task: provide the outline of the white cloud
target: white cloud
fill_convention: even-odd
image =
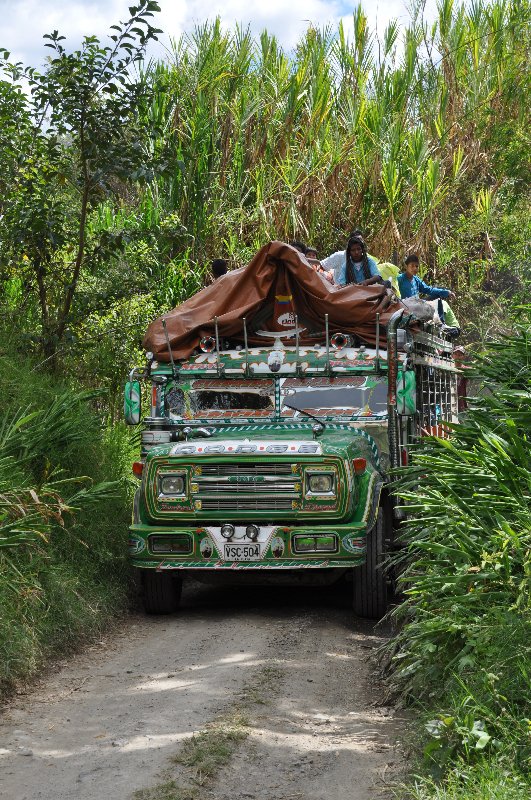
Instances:
[[[154,24],[164,31],[160,44],[152,49],[153,55],[162,57],[170,38],[175,39],[195,26],[219,15],[224,27],[232,27],[237,23],[250,27],[255,36],[265,29],[277,36],[281,44],[288,49],[292,48],[310,23],[318,27],[330,23],[335,26],[342,17],[348,29],[356,0],[256,0],[252,8],[248,0],[159,0],[162,12],[154,17]],[[85,35],[96,35],[104,39],[112,23],[129,18],[128,6],[135,0],[64,0],[61,4],[55,0],[0,0],[0,46],[10,50],[13,59],[37,66],[42,64],[47,54],[42,37],[56,29],[65,36],[68,50],[78,46]],[[372,26],[376,24],[381,35],[390,18],[397,17],[403,22],[407,20],[406,0],[381,0],[376,4],[366,0],[364,4]],[[428,0],[432,7],[436,0]]]
[[[287,4],[286,0],[262,0],[256,3],[251,13],[249,3],[244,0],[209,0],[205,4],[204,0],[188,0],[186,20],[188,30],[194,24],[208,18],[213,19],[219,15],[225,26],[231,26],[236,22],[245,25],[250,24],[252,30],[256,35],[265,29],[276,36],[285,48],[292,48],[310,23],[318,27],[330,22],[336,22],[340,17],[344,7],[339,1],[329,2],[325,0],[291,0]]]
[[[0,46],[10,50],[13,59],[36,66],[42,63],[47,54],[42,37],[56,29],[66,37],[69,49],[79,45],[84,35],[105,34],[110,26],[127,12],[127,3],[122,0],[109,0],[105,2],[85,0],[64,3],[60,5],[52,0],[0,0]]]

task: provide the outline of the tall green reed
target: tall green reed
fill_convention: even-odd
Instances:
[[[527,61],[523,43],[529,22],[521,3],[496,1],[474,3],[470,8],[442,2],[436,23],[431,29],[417,16],[403,29],[391,21],[380,42],[371,30],[361,6],[354,10],[350,35],[342,23],[337,31],[310,26],[292,53],[284,54],[273,36],[265,34],[256,42],[247,31],[222,31],[219,21],[206,23],[175,43],[171,63],[152,67],[152,80],[161,87],[151,109],[145,109],[165,134],[157,146],[167,154],[169,169],[156,185],[157,204],[176,213],[191,237],[190,258],[198,260],[219,255],[222,244],[234,240],[235,209],[239,209],[237,236],[243,249],[273,237],[288,239],[301,234],[326,250],[338,246],[353,225],[365,227],[376,254],[389,259],[393,249],[417,248],[433,265],[436,255],[436,242],[451,222],[456,202],[461,210],[473,207],[473,189],[490,183],[490,153],[481,146],[486,137],[496,136],[502,118],[521,126],[521,103],[526,90],[520,73]]]

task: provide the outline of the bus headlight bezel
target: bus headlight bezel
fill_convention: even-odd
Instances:
[[[186,497],[187,491],[187,487],[186,472],[176,472],[174,473],[163,473],[158,475],[158,489],[159,499],[178,498]]]
[[[335,496],[335,483],[336,477],[334,471],[306,471],[306,496],[326,496],[328,497]]]

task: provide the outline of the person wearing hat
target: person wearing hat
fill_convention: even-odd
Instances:
[[[333,279],[334,283],[339,286],[344,286],[350,284],[356,284],[365,286],[377,283],[384,283],[374,259],[368,255],[364,241],[360,236],[350,236],[345,251],[337,251],[321,261],[323,267]]]

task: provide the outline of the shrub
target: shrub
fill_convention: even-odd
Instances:
[[[12,357],[0,355],[0,371],[3,387],[0,408],[5,421],[0,431],[0,682],[0,693],[12,687],[16,680],[29,677],[50,656],[67,651],[81,639],[99,630],[127,604],[128,570],[125,556],[129,505],[129,487],[124,477],[129,455],[129,438],[123,426],[108,430],[94,407],[98,392],[75,390],[33,371],[33,362],[19,359],[15,370]]]
[[[528,443],[531,426],[531,307],[522,309],[513,333],[490,345],[476,361],[476,370],[484,376],[480,396],[472,400],[466,419],[454,428],[451,440],[429,439],[418,445],[413,465],[397,483],[397,490],[409,507],[410,517],[403,533],[408,552],[401,579],[406,599],[394,614],[404,624],[394,643],[392,666],[394,684],[405,698],[426,707],[425,759],[437,777],[454,771],[457,763],[468,765],[493,760],[512,775],[523,776],[531,765],[528,694],[531,657],[530,619],[531,535],[531,450]]]

